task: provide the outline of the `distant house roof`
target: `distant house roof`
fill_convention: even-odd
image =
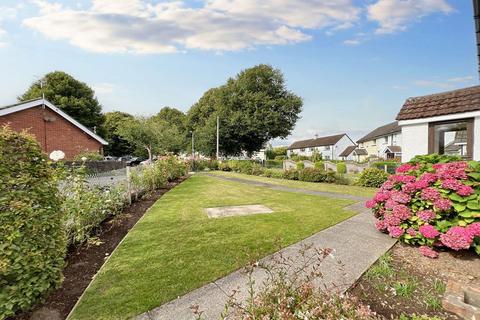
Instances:
[[[382,136],[389,135],[394,133],[401,132],[401,128],[398,124],[398,120],[394,122],[390,123],[377,128],[372,131],[357,141],[357,143],[360,143],[372,140]]]
[[[361,148],[357,148],[357,146],[348,146],[343,152],[338,155],[341,157],[347,157],[354,152],[355,152],[356,155],[368,155],[367,151],[366,150]]]
[[[290,145],[287,149],[289,150],[296,149],[300,149],[312,147],[327,146],[334,145],[344,136],[349,136],[344,133],[342,134],[334,135],[312,139],[297,141],[296,141]]]
[[[408,98],[401,109],[396,118],[398,120],[407,120],[425,118],[444,115],[476,111],[480,111],[480,85],[441,93],[418,97]]]
[[[102,144],[103,145],[108,145],[108,142],[103,139],[99,136],[77,121],[54,105],[45,99],[40,98],[38,99],[30,100],[11,105],[5,106],[0,108],[0,117],[6,115],[17,112],[27,109],[35,107],[44,105],[64,118],[85,133]]]
[[[385,149],[385,151],[389,150],[392,153],[401,153],[402,151],[400,146],[387,146]]]

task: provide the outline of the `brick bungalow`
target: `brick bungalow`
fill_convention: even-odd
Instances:
[[[72,160],[75,156],[84,151],[97,152],[103,155],[103,146],[108,144],[106,141],[61,110],[48,101],[40,98],[35,100],[27,101],[12,105],[0,108],[0,125],[4,125],[8,124],[12,129],[17,131],[28,130],[29,133],[34,135],[41,146],[43,151],[48,154],[55,150],[60,150],[64,152],[66,160]]]
[[[408,161],[416,155],[436,153],[443,154],[457,155],[467,159],[480,160],[480,85],[457,90],[407,99],[397,116],[402,132],[402,162]]]

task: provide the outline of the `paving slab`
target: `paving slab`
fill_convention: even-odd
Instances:
[[[273,210],[263,205],[256,204],[254,205],[227,206],[222,207],[206,208],[205,210],[209,218],[217,218],[237,216],[241,216],[259,214],[273,213]]]

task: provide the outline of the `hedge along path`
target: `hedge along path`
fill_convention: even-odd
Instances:
[[[307,238],[262,259],[261,262],[268,263],[280,256],[297,262],[301,266],[300,252],[308,248],[306,256],[314,256],[316,248],[328,248],[333,249],[332,259],[327,259],[322,262],[321,269],[323,276],[315,285],[328,290],[335,290],[343,293],[355,283],[365,271],[396,243],[395,239],[377,231],[373,224],[375,220],[369,209],[365,209],[364,202],[367,198],[349,195],[291,188],[249,180],[205,174],[216,178],[285,191],[335,198],[345,198],[360,201],[346,207],[344,209],[354,211],[358,214],[333,226],[323,230]],[[220,319],[229,298],[233,291],[237,292],[235,296],[238,302],[245,301],[248,297],[249,284],[252,279],[258,291],[267,276],[264,270],[256,267],[250,277],[242,270],[238,270],[226,276],[201,287],[159,307],[137,316],[134,320],[192,320],[196,319],[191,307],[198,306],[204,319]]]

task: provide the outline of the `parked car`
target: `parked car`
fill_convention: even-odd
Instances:
[[[105,156],[104,159],[104,161],[116,161],[117,159],[117,157],[111,156]]]
[[[127,166],[135,166],[139,165],[139,164],[147,159],[143,157],[134,157],[129,160],[126,161]]]

